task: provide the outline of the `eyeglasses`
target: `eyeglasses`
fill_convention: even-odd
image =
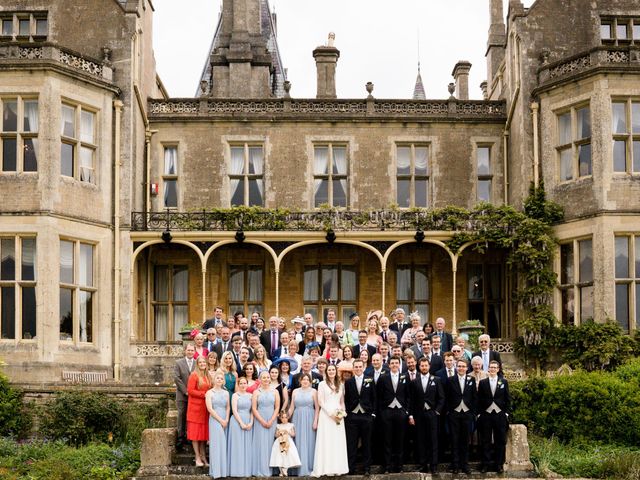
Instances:
[[[482,340],[478,343],[489,343],[489,342],[485,340]]]

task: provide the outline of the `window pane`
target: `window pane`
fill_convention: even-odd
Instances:
[[[263,179],[252,179],[248,181],[249,185],[249,206],[264,206],[263,195]]]
[[[22,36],[26,36],[30,35],[30,20],[28,19],[19,19],[19,35]]]
[[[66,176],[73,177],[74,173],[74,146],[66,143],[61,143],[61,174]]]
[[[560,152],[560,180],[563,181],[571,180],[573,178],[572,149],[568,148]]]
[[[592,240],[582,240],[578,242],[579,246],[579,254],[580,258],[579,262],[579,282],[593,282],[592,248]]]
[[[628,295],[629,290],[627,284],[616,284],[615,291],[616,313],[616,320],[619,326],[627,333],[629,329],[629,300]]]
[[[230,175],[239,175],[245,173],[244,168],[244,146],[235,146],[230,149],[231,158]]]
[[[156,265],[154,271],[154,301],[168,301],[169,297],[168,291],[169,287],[169,267],[164,265]]]
[[[615,237],[615,278],[629,278],[629,237],[623,236]]]
[[[322,268],[322,301],[338,300],[338,270],[336,266],[326,266]]]
[[[581,287],[580,290],[581,317],[580,315],[581,322],[591,319],[593,319],[594,311],[593,298],[594,288],[592,285],[587,287]]]
[[[484,305],[480,302],[476,302],[472,303],[469,303],[468,319],[473,320],[478,320],[484,324]]]
[[[35,280],[36,270],[36,238],[24,238],[22,241],[22,262],[21,279],[25,281],[31,281]]]
[[[567,244],[562,244],[560,249],[561,261],[561,273],[560,284],[566,285],[574,283],[574,262],[573,247],[573,243],[569,243]]]
[[[428,207],[428,180],[415,180],[414,184],[415,186],[415,202],[414,207]]]
[[[93,296],[91,292],[84,291],[80,291],[80,303],[79,307],[80,313],[79,338],[81,342],[93,342],[92,333],[93,303]]]
[[[319,175],[325,175],[329,173],[329,151],[328,147],[315,147],[314,152],[314,174]]]
[[[7,238],[0,241],[0,280],[15,280],[15,239],[11,238]]]
[[[5,36],[12,36],[13,34],[13,19],[3,19],[2,22],[2,35]]]
[[[73,242],[67,241],[60,241],[60,283],[74,284],[74,246]]]
[[[501,274],[502,270],[500,265],[487,265],[487,274],[486,295],[489,300],[499,300],[502,298],[501,281]]]
[[[632,133],[640,133],[640,102],[632,102],[631,107],[632,105]]]
[[[490,201],[491,197],[491,180],[479,180],[477,189],[478,197],[478,201]]]
[[[35,287],[24,287],[21,289],[22,297],[22,339],[36,339],[36,298]]]
[[[415,160],[414,171],[415,175],[428,175],[428,166],[429,148],[425,146],[421,147],[415,147]]]
[[[562,321],[563,325],[573,325],[575,322],[575,312],[574,291],[573,287],[568,289],[562,290]]]
[[[311,314],[315,322],[316,321],[318,320],[318,311],[317,307],[313,306],[305,306],[304,309],[304,313],[307,314],[307,313]]]
[[[169,307],[166,305],[156,305],[154,308],[154,317],[155,339],[158,341],[168,341],[168,326],[169,320],[168,315]]]
[[[245,266],[230,266],[229,285],[229,297],[230,301],[243,302],[245,298],[245,292],[244,287],[245,283],[244,280]]]
[[[626,122],[626,103],[622,102],[613,102],[612,105],[612,129],[613,133],[627,133]]]
[[[428,278],[427,267],[421,266],[423,267],[415,267],[414,274],[414,300],[429,300],[429,287]],[[426,319],[425,316],[421,318]]]
[[[33,138],[24,138],[24,158],[23,171],[28,172],[33,172],[37,171],[37,139]]]
[[[188,301],[188,281],[189,275],[187,266],[174,266],[173,269],[173,296],[172,294],[173,301],[182,302]]]
[[[72,340],[73,336],[73,311],[72,307],[73,303],[73,290],[62,288],[64,289],[60,289],[60,311],[59,309],[60,317],[60,340]]]
[[[177,175],[177,147],[165,147],[164,154],[164,175]]]
[[[15,287],[0,287],[1,294],[0,298],[1,308],[1,313],[0,317],[1,329],[0,335],[2,339],[15,339]]]
[[[317,267],[305,267],[304,274],[304,301],[318,301],[318,275],[319,275]]]
[[[429,305],[427,304],[415,304],[415,310],[417,310],[422,320],[421,324],[429,323]]]
[[[637,300],[640,299],[640,283],[636,283],[635,287],[636,309],[635,313],[636,325],[636,329],[640,322],[640,301]]]
[[[344,302],[350,302],[356,300],[356,271],[355,266],[343,266],[341,270],[341,300]]]
[[[250,302],[261,302],[263,298],[263,272],[262,267],[258,266],[249,266],[248,269],[248,296],[247,300]]]
[[[79,277],[79,285],[86,286],[93,286],[93,260],[94,246],[92,245],[81,243],[80,246],[80,254]]]
[[[83,146],[84,147],[80,147],[80,181],[91,183],[95,183],[94,168],[93,164],[94,160],[94,150]]]
[[[411,183],[409,179],[397,179],[397,203],[400,208],[406,208],[410,207],[410,187]]]
[[[164,180],[164,207],[167,208],[177,207],[178,202],[177,181],[175,180]]]
[[[634,141],[633,144],[633,172],[636,173],[640,172],[640,141]]]
[[[640,278],[640,237],[635,237],[635,278]],[[637,298],[640,300],[640,297]]]
[[[479,300],[484,298],[483,283],[483,278],[482,265],[468,265],[468,299],[474,299]]]
[[[559,140],[559,145],[570,144],[572,140],[571,127],[571,112],[566,113],[558,116]]]
[[[2,153],[3,157],[3,161],[2,170],[6,172],[13,171],[17,171],[17,140],[14,138],[4,138],[2,141],[3,145],[3,149]]]
[[[66,105],[62,105],[61,114],[61,135],[72,138],[75,137],[75,108]]]
[[[640,39],[640,24],[634,24],[633,27],[633,39],[638,40]]]
[[[24,101],[23,105],[24,109],[23,130],[25,132],[38,132],[38,100],[31,100],[29,101]]]
[[[94,132],[95,114],[91,112],[83,111],[81,113],[81,122],[80,141],[93,144],[94,143]]]
[[[623,40],[628,38],[628,27],[626,24],[622,24],[618,23],[617,25],[616,32],[616,36],[618,40]]]
[[[346,323],[350,320],[349,319],[350,315],[356,312],[356,310],[355,306],[343,306],[342,311],[341,317],[338,319]]]
[[[580,145],[578,150],[579,160],[579,176],[587,176],[592,174],[591,148],[591,144],[586,144],[584,145]]]
[[[409,175],[411,172],[411,147],[405,146],[397,146],[397,175]]]
[[[502,336],[501,327],[501,304],[488,304],[487,319],[487,331],[491,338],[499,338]]]
[[[262,175],[264,162],[263,149],[261,146],[254,146],[249,148],[249,174]]]
[[[176,341],[181,339],[180,331],[184,325],[188,324],[188,318],[189,310],[187,305],[175,305],[173,309],[174,322],[174,326],[173,337],[171,340]]]
[[[613,140],[613,150],[614,172],[626,172],[626,141]]]
[[[36,35],[41,36],[46,36],[48,32],[48,24],[47,19],[36,19]]]
[[[347,207],[347,197],[346,180],[333,180],[333,200],[332,205],[336,207]]]
[[[348,170],[347,166],[347,162],[346,147],[336,147],[334,146],[332,150],[333,152],[333,174],[346,175]]]
[[[410,266],[399,266],[396,270],[396,297],[398,301],[407,301],[411,300],[411,270]]]
[[[587,107],[576,110],[577,120],[577,131],[578,139],[587,138],[591,136],[591,131],[590,108]]]
[[[490,174],[490,149],[486,147],[478,147],[477,152],[477,171],[478,175],[486,175]]]
[[[17,131],[17,100],[5,100],[3,103],[3,132],[13,132]]]
[[[231,201],[231,206],[239,206],[244,205],[244,181],[241,179],[231,179],[230,184],[232,194]]]
[[[612,38],[611,31],[611,24],[601,24],[600,31],[601,39],[610,39]]]

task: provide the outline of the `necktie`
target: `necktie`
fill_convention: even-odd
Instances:
[[[496,386],[496,382],[495,379],[491,379],[490,382],[491,389],[492,395],[495,395]]]
[[[410,379],[413,380],[415,379],[415,372],[410,372]]]
[[[191,371],[193,366],[193,360],[191,359],[192,360],[187,360],[188,366],[189,371]]]
[[[453,376],[453,371],[454,370],[450,369],[448,371],[448,376],[449,378]]]
[[[277,337],[276,332],[277,331],[273,330],[271,332],[271,353],[273,354],[274,352],[277,348]]]
[[[386,342],[387,340],[387,335],[386,331],[383,330],[381,333],[381,335],[384,341]]]
[[[362,379],[363,378],[360,377],[356,378],[356,383],[358,394],[360,394],[362,385]]]
[[[483,352],[483,369],[484,371],[488,371],[488,367],[489,363],[488,358],[488,351],[484,351],[486,352]]]
[[[465,378],[463,377],[459,377],[459,379],[460,389],[462,393],[464,392]]]
[[[392,382],[394,393],[397,389],[398,380],[397,375],[393,375],[392,378]]]
[[[282,355],[285,356],[287,355],[287,347],[282,347]]]

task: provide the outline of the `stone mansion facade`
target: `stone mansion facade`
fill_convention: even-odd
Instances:
[[[319,318],[332,307],[343,320],[352,312],[403,306],[430,321],[442,315],[451,329],[466,319],[480,319],[502,352],[509,353],[517,333],[512,278],[502,250],[452,252],[445,246],[453,231],[425,231],[419,240],[403,219],[415,208],[472,207],[481,201],[522,207],[531,183],[544,182],[548,198],[564,206],[566,220],[554,227],[559,243],[555,263],[559,283],[554,295],[554,310],[560,323],[615,319],[627,332],[640,322],[640,5],[637,0],[537,0],[529,9],[512,0],[506,13],[500,0],[483,0],[492,14],[486,53],[487,72],[483,100],[469,100],[469,62],[457,62],[449,100],[426,100],[419,77],[413,98],[393,100],[375,98],[372,84],[361,99],[336,99],[335,74],[340,54],[332,40],[312,51],[317,65],[317,99],[293,98],[277,43],[275,19],[266,0],[225,0],[197,94],[192,98],[170,98],[155,70],[152,40],[153,0],[5,0],[0,8],[0,356],[12,381],[53,383],[73,375],[130,384],[171,383],[171,366],[181,347],[180,328],[212,316],[214,307],[290,317],[309,311]],[[285,222],[274,222],[268,209],[289,209]],[[265,211],[247,209],[243,215],[229,213],[232,206],[265,207]]]

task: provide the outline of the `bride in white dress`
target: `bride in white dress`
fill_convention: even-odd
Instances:
[[[344,393],[344,386],[339,377],[335,365],[328,365],[326,372],[326,379],[318,385],[318,402],[321,409],[318,424],[315,449],[314,468],[311,474],[313,477],[343,475],[349,472],[344,418],[345,414]]]

